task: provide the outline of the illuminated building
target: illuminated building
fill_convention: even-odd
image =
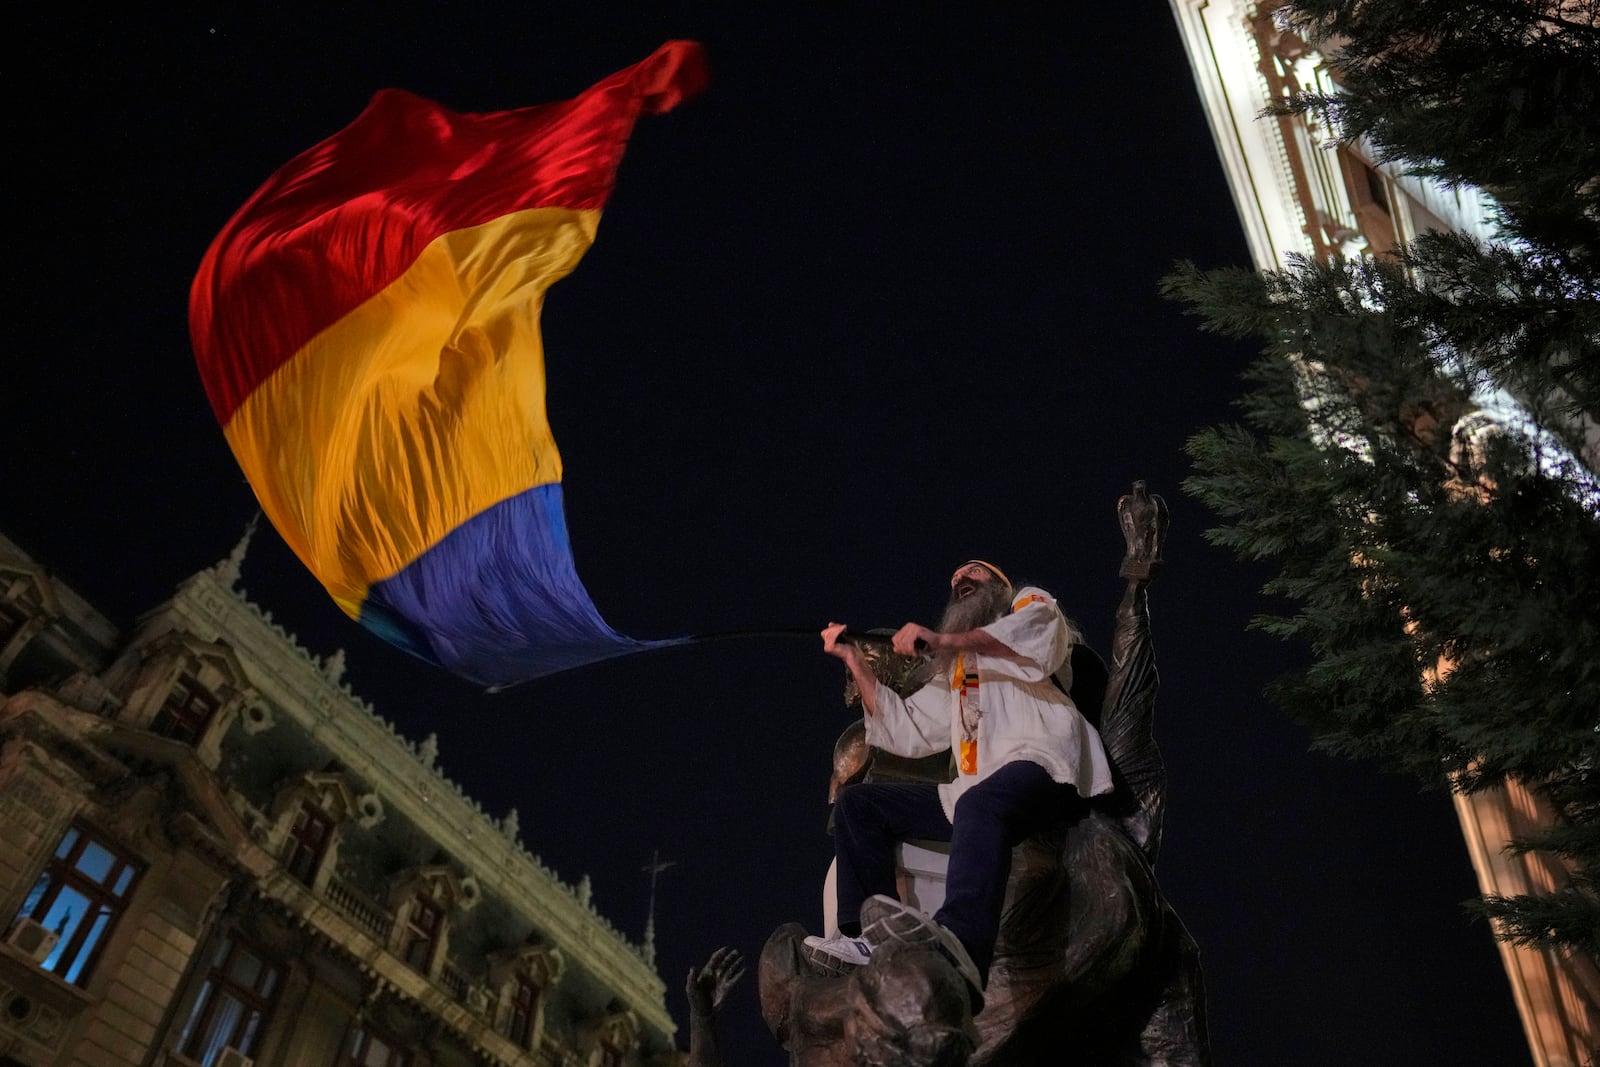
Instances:
[[[1383,253],[1430,229],[1464,230],[1484,239],[1491,237],[1485,198],[1471,188],[1450,190],[1373,161],[1360,145],[1344,145],[1311,117],[1257,118],[1269,103],[1297,90],[1331,91],[1336,87],[1324,57],[1271,19],[1275,5],[1233,0],[1170,0],[1256,269],[1279,269],[1290,252],[1318,259]],[[1587,958],[1500,942],[1499,948],[1536,1067],[1578,1067],[1600,1043],[1600,970]],[[1510,854],[1509,841],[1549,825],[1553,816],[1542,800],[1515,782],[1505,787],[1454,799],[1468,852],[1485,895],[1552,895],[1570,883],[1570,873],[1559,858],[1547,853]],[[1600,434],[1590,426],[1584,460],[1592,471],[1600,454]]]
[[[0,918],[0,1063],[8,1067],[483,1067],[663,1067],[681,1062],[650,942],[630,945],[590,904],[587,880],[566,886],[519,843],[516,813],[494,820],[437,770],[434,740],[410,744],[342,683],[342,655],[314,658],[236,590],[244,543],[226,561],[192,577],[124,634],[9,541],[0,536]]]

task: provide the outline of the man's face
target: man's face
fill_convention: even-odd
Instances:
[[[952,600],[961,600],[977,592],[980,586],[996,581],[993,572],[981,564],[972,563],[963,566],[952,575],[950,582],[952,593]]]

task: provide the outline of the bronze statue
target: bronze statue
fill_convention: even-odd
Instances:
[[[1116,615],[1110,671],[1083,645],[1074,651],[1072,697],[1097,727],[1114,770],[1115,789],[1073,820],[1030,838],[1015,849],[982,1010],[973,1018],[963,981],[945,955],[926,947],[896,943],[874,948],[870,962],[860,967],[838,965],[805,949],[805,929],[789,923],[770,936],[759,963],[760,999],[764,1019],[797,1067],[955,1067],[966,1064],[1007,1067],[1079,1064],[1136,1067],[1204,1067],[1210,1063],[1197,947],[1156,884],[1153,866],[1160,845],[1166,774],[1151,728],[1158,680],[1150,634],[1147,589],[1160,568],[1167,518],[1165,503],[1138,481],[1116,507],[1127,548],[1119,572],[1128,582]],[[845,731],[836,749],[830,796],[850,780],[885,778],[948,775],[949,761],[900,761],[868,748],[857,725]],[[907,659],[876,650],[873,668],[891,688],[907,677]]]
[[[691,968],[686,978],[686,994],[690,1009],[690,1045],[686,1067],[724,1067],[718,1022],[721,1007],[728,993],[744,974],[743,958],[737,950],[724,946],[715,950],[702,968]]]

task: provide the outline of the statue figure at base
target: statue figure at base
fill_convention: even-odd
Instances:
[[[727,995],[744,974],[744,963],[740,953],[731,947],[723,946],[714,951],[702,968],[690,968],[686,980],[685,990],[690,1012],[690,1046],[687,1057],[687,1067],[725,1067],[718,1021],[722,1005]]]
[[[1126,1065],[1130,1067],[1202,1067],[1210,1063],[1197,947],[1156,885],[1153,868],[1161,837],[1166,775],[1151,729],[1157,683],[1149,623],[1147,587],[1160,568],[1167,518],[1164,502],[1138,482],[1116,507],[1126,546],[1120,574],[1128,581],[1116,617],[1111,670],[1079,643],[1055,679],[1071,700],[1051,698],[1043,687],[1052,651],[1020,648],[1051,625],[1025,588],[993,631],[994,645],[967,631],[906,626],[884,647],[843,655],[869,717],[846,731],[834,753],[835,834],[854,782],[937,782],[948,800],[945,838],[953,836],[951,893],[933,917],[923,914],[916,880],[904,871],[890,888],[875,860],[837,872],[839,907],[823,937],[810,937],[798,924],[783,925],[767,940],[759,967],[762,1016],[797,1067]],[[973,923],[971,848],[958,876],[961,823],[971,809],[953,801],[980,797],[984,783],[1007,774],[1039,800],[1021,804],[1026,818],[998,823],[1005,841],[993,934]],[[1037,697],[1083,720],[1087,734],[1072,724],[1074,762],[1056,759],[1063,745],[1031,738],[1009,749],[1007,735],[984,733],[983,716],[1012,714],[998,681],[1010,675]],[[947,672],[953,678],[945,759],[872,721],[875,700],[928,739],[941,726],[933,704],[939,690],[923,688]],[[938,652],[947,643],[991,672],[973,679]],[[935,838],[936,821],[919,809],[900,829]],[[864,791],[862,797],[891,800],[927,789]],[[860,836],[858,813],[844,810],[845,831]],[[934,665],[905,655],[931,646]]]

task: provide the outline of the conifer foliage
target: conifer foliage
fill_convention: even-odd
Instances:
[[[1273,683],[1273,694],[1324,749],[1412,775],[1428,784],[1471,792],[1514,779],[1547,799],[1557,814],[1553,828],[1518,846],[1560,854],[1574,875],[1558,895],[1480,901],[1504,938],[1600,956],[1600,378],[1600,3],[1508,0],[1299,0],[1278,18],[1336,60],[1341,92],[1281,101],[1274,112],[1315,112],[1346,140],[1409,172],[1484,189],[1499,206],[1500,239],[1487,245],[1462,234],[1427,234],[1393,256],[1337,264],[1298,260],[1270,274],[1180,266],[1163,285],[1213,332],[1261,342],[1264,354],[1249,369],[1239,424],[1207,428],[1188,442],[1196,471],[1184,485],[1223,521],[1207,535],[1243,559],[1272,561],[1278,572],[1265,587],[1282,609],[1258,617],[1255,626],[1309,648],[1307,666]]]

